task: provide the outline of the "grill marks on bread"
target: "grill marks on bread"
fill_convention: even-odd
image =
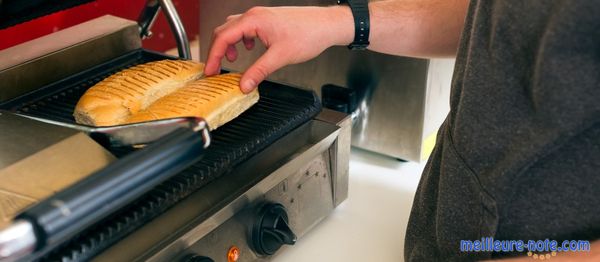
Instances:
[[[78,123],[96,126],[107,126],[177,117],[203,117],[208,123],[210,128],[214,129],[233,119],[258,101],[259,95],[257,89],[249,94],[243,94],[239,88],[240,74],[234,73],[221,75],[199,79],[203,72],[203,64],[187,61],[163,60],[135,66],[117,73],[103,80],[88,90],[81,98],[76,107],[74,115]]]
[[[201,77],[203,73],[203,64],[190,61],[174,60],[162,60],[139,65],[121,71],[108,77],[89,89],[81,98],[76,107],[74,115],[78,123],[96,126],[116,125],[125,123],[130,116],[146,108],[158,99],[182,87],[186,84]]]
[[[159,99],[147,108],[129,118],[128,123],[141,122],[166,118],[191,116],[202,117],[208,122],[210,128],[214,129],[236,117],[251,106],[258,101],[258,90],[246,95],[241,92],[239,86],[241,75],[236,73],[231,73],[201,79],[190,83],[183,87]]]

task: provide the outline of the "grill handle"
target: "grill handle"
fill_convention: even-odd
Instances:
[[[152,34],[150,30],[161,8],[162,9],[168,22],[177,44],[179,56],[180,58],[189,60],[192,59],[188,38],[181,20],[173,3],[171,0],[147,0],[145,6],[138,19],[138,23],[140,30],[140,36],[143,38],[151,37]]]
[[[17,217],[18,221],[26,220],[33,225],[37,241],[36,250],[49,246],[53,247],[73,237],[78,233],[130,203],[162,182],[198,161],[210,141],[208,130],[205,126],[200,132],[187,128],[181,128],[166,136],[157,143],[152,144],[113,163],[83,180],[26,210]]]

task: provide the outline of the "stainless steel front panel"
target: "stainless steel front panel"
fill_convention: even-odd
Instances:
[[[343,114],[324,110],[319,116],[296,129],[228,173],[193,194],[141,228],[114,245],[93,260],[100,261],[177,261],[193,250],[196,243],[204,243],[209,234],[219,228],[228,227],[232,224],[226,222],[236,215],[266,200],[280,202],[288,207],[293,228],[299,237],[324,217],[347,197],[348,162],[342,162],[349,156],[350,146],[347,139],[350,135],[349,123],[351,119]],[[245,232],[237,232],[238,224],[224,231],[231,232],[229,237],[238,237],[236,244],[248,240],[240,235]],[[213,245],[210,249],[221,250],[221,246]],[[217,261],[223,261],[218,257],[212,257]]]
[[[268,78],[273,81],[316,90],[319,95],[323,84],[332,84],[355,89],[364,94],[361,105],[361,113],[354,126],[352,141],[352,145],[398,158],[417,161],[421,160],[423,141],[436,130],[441,123],[449,108],[448,103],[450,81],[454,61],[450,59],[427,60],[393,56],[367,51],[351,51],[344,47],[334,47],[327,50],[317,58],[302,64],[287,66]],[[228,15],[244,12],[254,6],[309,5],[334,5],[336,0],[283,1],[279,0],[226,1],[210,0],[201,0],[200,21],[200,34],[201,60],[206,60],[208,49],[214,28],[223,23]],[[232,64],[224,60],[224,68],[243,71],[264,51],[264,47],[258,44],[256,50],[248,52],[243,46],[238,46],[239,60]],[[401,35],[395,41],[402,41]]]
[[[216,262],[227,262],[227,253],[231,246],[235,246],[239,249],[240,261],[268,261],[272,257],[257,255],[253,250],[251,230],[254,223],[256,210],[264,203],[277,203],[284,206],[288,213],[290,227],[299,238],[304,235],[331,212],[334,206],[332,197],[331,174],[329,167],[329,157],[326,152],[311,161],[294,173],[290,175],[262,196],[256,199],[244,209],[215,229],[181,253],[182,257],[193,254],[212,258]],[[293,246],[283,245],[282,250]]]

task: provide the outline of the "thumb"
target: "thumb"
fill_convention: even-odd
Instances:
[[[269,48],[254,64],[249,67],[243,75],[240,83],[241,91],[245,93],[249,93],[257,87],[259,83],[266,79],[268,75],[288,64],[283,54],[274,48]]]

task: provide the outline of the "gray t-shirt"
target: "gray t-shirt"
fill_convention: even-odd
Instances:
[[[413,261],[476,259],[521,255],[526,253],[460,253],[460,240],[475,240],[490,236],[498,240],[558,240],[573,239],[592,240],[600,238],[600,0],[575,1],[571,0],[544,1],[540,0],[474,0],[470,5],[456,62],[451,95],[451,111],[439,131],[437,143],[424,172],[416,194],[407,232],[405,246],[405,259]]]

